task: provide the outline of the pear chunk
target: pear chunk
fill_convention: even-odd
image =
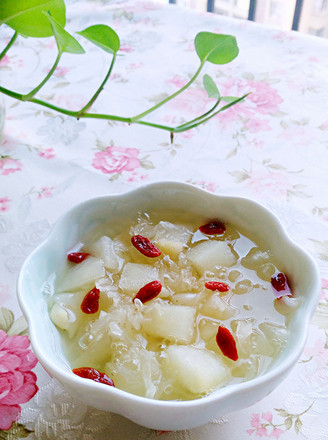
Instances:
[[[122,265],[123,261],[121,258],[119,258],[115,251],[114,245],[114,241],[110,237],[106,236],[103,236],[95,242],[90,244],[86,249],[86,251],[94,256],[103,260],[105,268],[110,271],[118,271]]]
[[[134,296],[142,287],[149,283],[153,281],[158,280],[159,276],[158,269],[150,265],[145,264],[131,263],[129,262],[124,265],[120,279],[119,284],[119,288],[123,290],[124,293],[130,296]]]
[[[214,240],[209,240],[198,244],[188,251],[187,258],[195,268],[201,276],[206,271],[215,272],[216,269],[223,267],[230,267],[236,263],[236,257],[226,242]]]
[[[76,290],[81,289],[87,290],[88,287],[95,283],[95,281],[105,276],[105,270],[103,261],[101,259],[90,256],[81,263],[75,265],[69,269],[65,277],[60,285],[58,290],[67,292]]]
[[[201,313],[209,317],[220,320],[225,320],[230,318],[236,314],[237,310],[233,308],[224,300],[217,294],[213,294],[203,304],[201,308]]]
[[[75,317],[70,310],[63,306],[57,303],[55,303],[52,307],[50,311],[50,317],[53,323],[59,328],[63,330],[68,330],[71,325],[71,324],[75,319]]]
[[[164,253],[166,253],[174,258],[180,253],[188,242],[191,236],[192,231],[186,227],[182,225],[176,225],[172,223],[165,221],[160,221],[154,229],[155,233],[154,241]]]
[[[188,344],[192,342],[194,335],[196,309],[193,307],[171,304],[160,301],[156,301],[151,304],[144,307],[143,315],[142,328],[145,333],[153,337],[161,338],[178,343]]]
[[[169,368],[174,374],[177,379],[186,389],[195,394],[207,394],[219,386],[225,384],[230,377],[229,371],[222,361],[208,350],[201,349],[189,346],[170,345],[166,351],[166,361]]]

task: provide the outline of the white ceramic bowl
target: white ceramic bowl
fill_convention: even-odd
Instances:
[[[47,371],[60,382],[63,387],[83,402],[93,407],[122,415],[142,426],[162,430],[174,430],[189,429],[206,423],[219,416],[251,405],[267,395],[284,380],[302,353],[310,320],[316,306],[320,289],[320,282],[318,270],[312,258],[288,237],[278,219],[269,211],[253,201],[243,198],[216,195],[187,184],[171,182],[162,182],[148,185],[124,194],[94,198],[75,207],[68,212],[58,221],[48,238],[27,258],[20,271],[18,282],[18,295],[21,308],[29,323],[31,342],[38,359]],[[297,295],[303,299],[290,324],[290,335],[287,345],[279,357],[266,373],[247,382],[226,386],[201,399],[180,402],[174,401],[160,401],[136,396],[118,389],[81,378],[73,374],[61,346],[61,339],[59,333],[49,317],[45,295],[41,293],[43,284],[60,265],[69,250],[86,235],[105,224],[120,222],[122,218],[135,218],[138,211],[150,212],[158,209],[182,211],[208,219],[217,218],[232,224],[258,238],[266,247],[271,249],[276,258],[278,267],[287,274]]]

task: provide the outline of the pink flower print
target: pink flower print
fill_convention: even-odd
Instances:
[[[65,76],[70,70],[70,68],[68,67],[63,67],[57,66],[55,70],[54,75],[56,77],[65,77]]]
[[[127,53],[129,53],[133,51],[133,48],[130,46],[126,44],[122,44],[120,47],[120,51]]]
[[[253,147],[253,148],[257,148],[262,149],[264,146],[264,142],[259,140],[255,138],[254,139],[247,141],[247,144]]]
[[[45,159],[53,159],[55,157],[55,153],[53,149],[54,148],[43,148],[45,149],[41,149],[38,153],[39,156]]]
[[[328,280],[324,279],[321,280],[322,284],[322,288],[321,292],[320,299],[323,300],[327,297],[328,287]]]
[[[207,110],[209,99],[206,91],[202,89],[189,89],[184,92],[173,100],[170,103],[171,108],[184,112],[184,114],[188,113],[196,116],[203,113]],[[210,105],[213,105],[215,101],[212,99]]]
[[[65,67],[57,66],[54,73],[53,74],[54,77],[65,77],[65,76],[70,70],[70,68],[69,67]],[[49,73],[50,69],[47,69],[47,73]]]
[[[256,133],[262,131],[269,131],[273,129],[270,126],[268,121],[255,118],[251,118],[247,123],[246,126],[249,130],[252,133]]]
[[[21,413],[21,409],[20,405],[27,402],[35,395],[38,390],[36,383],[36,375],[31,371],[37,363],[37,359],[33,352],[29,349],[29,341],[27,336],[9,336],[2,330],[0,330],[0,429],[9,430],[14,422],[18,420]]]
[[[10,290],[8,285],[2,284],[0,281],[0,304],[4,304],[4,302],[8,300],[10,297]]]
[[[5,55],[0,61],[0,67],[3,67],[8,65],[9,63],[10,65],[10,60],[8,55]]]
[[[54,191],[54,187],[42,187],[40,191],[38,191],[38,199],[47,198],[51,198],[53,194],[52,193],[53,189]]]
[[[200,182],[196,183],[198,185],[210,192],[215,193],[216,193],[219,188],[219,186],[214,182],[198,181]]]
[[[286,196],[291,185],[288,179],[286,174],[275,172],[270,172],[263,170],[265,171],[255,171],[250,174],[250,176],[246,182],[246,186],[256,195],[267,194],[278,197]]]
[[[0,198],[0,212],[5,212],[9,210],[9,203],[12,201],[7,197],[4,197]]]
[[[272,38],[275,40],[282,41],[282,42],[284,41],[291,40],[295,39],[295,35],[294,37],[292,33],[288,33],[284,31],[278,31],[278,32],[274,34]]]
[[[257,113],[262,114],[267,114],[276,112],[283,101],[276,90],[267,83],[263,81],[247,80],[227,78],[219,87],[222,95],[225,96],[241,96],[248,92],[251,92],[244,102],[237,104],[226,110],[218,115],[220,121],[227,124],[240,118],[252,119]]]
[[[104,151],[100,151],[95,154],[92,164],[93,167],[97,169],[106,174],[122,173],[124,171],[131,172],[140,167],[140,161],[138,158],[139,150],[135,148],[129,148],[113,146],[109,146]]]
[[[265,412],[267,413],[262,413],[262,419],[263,419],[269,422],[272,422],[273,418],[273,416],[271,412]]]
[[[258,113],[265,114],[276,112],[283,101],[281,97],[279,96],[277,91],[268,84],[262,81],[263,82],[248,81],[247,85],[250,90],[254,91],[246,98],[256,106],[256,110]]]
[[[277,428],[275,427],[272,432],[271,431],[270,437],[275,437],[273,438],[279,439],[280,436],[285,433],[285,431],[279,428]]]
[[[315,358],[317,362],[317,370],[320,370],[320,368],[325,368],[326,365],[328,361],[328,351],[325,346],[326,342],[326,341],[322,339],[318,339],[315,343],[310,346],[305,348],[304,353],[306,356]]]
[[[246,118],[251,118],[252,114],[249,110],[249,109],[245,107],[245,103],[239,103],[218,114],[216,117],[219,121],[224,127],[228,126],[232,123],[240,118],[240,116],[244,116]]]
[[[51,49],[55,49],[57,45],[56,40],[54,39],[50,39],[48,43],[46,44],[44,44],[43,48],[46,49],[46,48]]]
[[[264,436],[268,436],[268,433],[266,427],[261,423],[259,414],[253,414],[251,418],[250,424],[253,429],[247,430],[248,435],[252,435],[254,432],[256,436],[260,436],[260,437]]]
[[[320,127],[320,129],[324,130],[328,130],[328,119],[327,121],[323,123]]]
[[[322,62],[321,61],[321,59],[315,56],[311,56],[307,59],[311,62],[318,63]]]
[[[5,176],[18,171],[21,171],[22,167],[22,165],[18,160],[14,159],[9,156],[0,156],[0,174],[1,174]]]
[[[314,137],[316,132],[312,127],[303,127],[296,125],[291,125],[283,130],[277,137],[277,139],[281,139],[285,141],[289,141],[295,145],[299,147],[303,146],[307,148],[309,144]]]
[[[185,85],[187,81],[179,76],[175,75],[175,76],[168,80],[166,81],[169,83],[177,87],[177,88],[181,88]]]
[[[273,421],[273,416],[271,412],[265,412],[267,413],[262,413],[261,418],[259,414],[253,414],[251,418],[251,422],[250,423],[252,428],[246,431],[250,436],[254,434],[259,437],[273,437],[277,439],[286,432],[273,424],[272,419]]]
[[[69,110],[74,111],[80,110],[86,103],[87,102],[85,98],[80,94],[71,94],[69,95],[58,95],[54,98],[54,102],[56,106],[62,107]]]
[[[127,66],[128,68],[128,69],[132,70],[136,70],[143,67],[144,63],[142,62],[138,62],[140,63],[131,63]]]
[[[133,172],[131,176],[127,179],[129,183],[130,182],[143,181],[147,179],[148,177],[148,175],[147,174],[139,175],[135,172]]]

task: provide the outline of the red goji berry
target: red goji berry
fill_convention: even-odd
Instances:
[[[80,368],[76,368],[72,370],[73,373],[83,378],[90,379],[96,382],[105,384],[111,386],[115,387],[113,380],[110,378],[105,374],[93,368],[87,367],[82,367]]]
[[[275,296],[279,299],[283,296],[291,296],[291,291],[288,280],[287,276],[284,273],[280,272],[280,273],[273,275],[271,279],[271,284],[273,288]]]
[[[216,281],[210,281],[205,283],[205,287],[210,290],[215,291],[226,292],[230,290],[230,286],[225,283]]]
[[[72,252],[74,253],[70,253],[67,255],[67,259],[72,262],[76,263],[80,263],[86,259],[89,255],[88,253],[82,252]]]
[[[95,287],[89,291],[84,297],[83,299],[80,307],[83,313],[90,314],[96,313],[99,309],[99,304],[100,292],[98,288]]]
[[[162,286],[160,282],[158,281],[152,281],[141,288],[134,298],[133,300],[138,299],[143,303],[149,301],[154,298],[161,292]]]
[[[144,255],[151,258],[157,257],[161,255],[161,251],[146,237],[140,235],[136,235],[131,238],[131,241],[134,247],[140,252]]]
[[[222,222],[218,221],[212,221],[208,223],[199,227],[199,230],[203,233],[207,235],[211,235],[222,234],[225,232],[226,228],[224,224]]]
[[[236,346],[236,343],[234,338],[230,331],[225,327],[221,326],[219,326],[218,331],[216,337],[216,341],[221,351],[222,351],[223,355],[229,358],[234,361],[238,361],[238,354]]]

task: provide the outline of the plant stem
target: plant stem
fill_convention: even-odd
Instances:
[[[112,58],[112,60],[108,71],[103,81],[95,93],[86,105],[79,111],[78,118],[82,116],[92,105],[95,101],[103,89],[112,71],[116,58],[117,53],[115,52]]]
[[[192,121],[190,121],[190,124],[184,124],[182,128],[176,127],[174,131],[177,133],[185,131],[195,127],[207,121],[218,114],[219,113],[240,102],[246,98],[249,94],[249,92],[241,97],[222,107],[220,109],[206,117],[202,119],[197,122],[192,124]]]
[[[203,115],[196,118],[186,123],[176,127],[172,127],[151,122],[149,122],[133,118],[107,114],[93,113],[81,113],[81,110],[77,111],[73,111],[62,108],[42,100],[33,97],[26,100],[23,95],[17,93],[0,86],[0,92],[15,99],[22,101],[26,101],[34,103],[50,109],[62,114],[73,117],[80,118],[110,120],[122,122],[130,124],[134,123],[160,129],[174,133],[181,133],[197,126],[205,122],[221,112],[246,98],[248,94],[241,97],[222,107],[217,111],[213,113],[213,109],[217,106],[218,102],[207,112]]]
[[[0,87],[0,92],[15,99],[22,101],[23,95],[10,90],[5,88],[1,86]]]
[[[201,115],[186,123],[180,125],[175,128],[179,129],[182,128],[204,118],[213,112],[217,107],[220,104],[221,100],[221,96],[212,107],[212,108],[208,110],[208,111]]]
[[[41,89],[50,78],[53,74],[55,70],[59,63],[61,57],[61,53],[59,52],[52,67],[46,76],[41,83],[30,92],[27,94],[23,95],[23,101],[30,101],[33,96]]]
[[[204,66],[206,60],[202,61],[196,72],[193,76],[184,86],[174,93],[166,98],[147,110],[131,118],[133,123],[134,122],[135,122],[157,109],[180,94],[190,86],[195,80]]]
[[[4,57],[10,48],[14,43],[18,36],[18,34],[16,30],[8,44],[3,50],[0,55],[0,60]]]

